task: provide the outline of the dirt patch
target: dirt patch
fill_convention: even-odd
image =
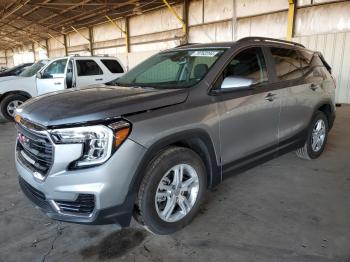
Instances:
[[[122,229],[111,234],[105,237],[99,244],[88,247],[82,250],[80,253],[83,257],[83,258],[87,258],[93,256],[98,256],[99,259],[107,259],[119,257],[125,254],[136,247],[141,244],[146,237],[148,233],[144,230],[131,228],[125,228],[127,229]]]

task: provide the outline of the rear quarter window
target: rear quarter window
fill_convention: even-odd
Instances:
[[[275,63],[275,69],[277,77],[281,80],[290,80],[297,79],[303,76],[303,72],[300,59],[300,56],[296,50],[292,49],[272,47],[270,50],[274,61]]]
[[[111,59],[101,59],[101,61],[107,68],[111,73],[124,73],[124,71],[122,67],[117,60]]]

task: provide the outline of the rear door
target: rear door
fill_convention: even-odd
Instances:
[[[62,90],[66,89],[65,88],[65,77],[66,67],[68,59],[64,58],[65,59],[59,59],[55,60],[48,65],[42,72],[41,70],[41,78],[36,78],[36,82],[38,93],[38,95],[46,94],[47,93]]]
[[[223,167],[225,172],[235,169],[259,158],[264,154],[268,154],[275,149],[277,149],[278,139],[277,135],[280,106],[278,94],[271,92],[268,74],[268,61],[266,60],[265,51],[259,47],[251,47],[241,51],[235,55],[229,64],[225,69],[221,77],[223,79],[229,76],[248,78],[252,80],[253,84],[250,89],[245,90],[220,93],[219,109],[221,120],[221,129],[220,133],[221,141],[221,154]]]
[[[104,73],[100,66],[95,59],[91,58],[75,58],[74,61],[75,61],[76,73],[76,87],[83,87],[98,84],[105,83],[106,81]]]
[[[322,95],[322,87],[323,77],[322,72],[315,64],[315,57],[313,52],[305,50],[291,48],[271,47],[270,49],[274,64],[277,86],[281,90],[280,94],[281,104],[281,112],[279,128],[279,141],[281,149],[299,141],[302,141],[305,137],[308,126],[313,114],[314,108],[320,99],[320,95]]]

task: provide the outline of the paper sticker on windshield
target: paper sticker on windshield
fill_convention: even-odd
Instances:
[[[191,56],[204,57],[213,57],[215,56],[220,52],[216,51],[206,50],[203,50],[199,51],[194,51],[191,55]]]

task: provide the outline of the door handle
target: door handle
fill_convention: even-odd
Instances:
[[[59,82],[55,82],[54,85],[61,85],[63,83]]]
[[[272,93],[268,93],[265,97],[265,100],[272,102],[275,98],[276,94]]]
[[[319,84],[312,84],[311,83],[310,88],[312,91],[316,91],[320,86]]]
[[[99,78],[94,80],[98,81],[102,81],[104,79],[101,78]]]

